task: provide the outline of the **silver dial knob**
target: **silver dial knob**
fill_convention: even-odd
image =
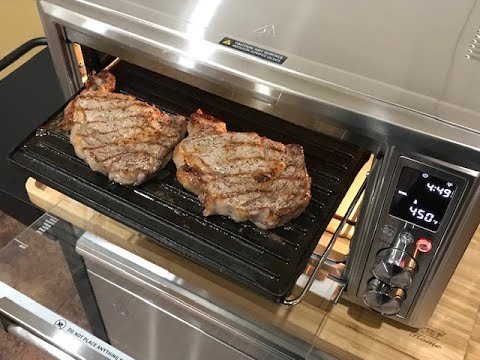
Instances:
[[[377,256],[376,261],[372,270],[375,277],[385,283],[393,287],[403,288],[404,289],[410,286],[417,271],[417,264],[415,259],[409,254],[403,250],[392,248],[388,248],[380,251]]]
[[[407,232],[403,232],[398,235],[396,246],[393,247],[399,248],[403,248],[403,249],[410,244],[414,242],[414,237],[411,233]]]
[[[404,290],[399,288],[393,288],[382,282],[377,279],[372,279],[368,284],[366,292],[364,296],[364,301],[366,305],[375,311],[387,316],[395,315],[399,312],[406,295]]]

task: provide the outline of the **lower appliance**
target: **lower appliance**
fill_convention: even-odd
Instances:
[[[249,297],[249,292],[237,285],[223,287],[214,274],[204,270],[206,284],[210,282],[209,290],[199,288],[197,280],[186,274],[195,270],[179,256],[169,252],[161,254],[172,263],[161,266],[155,259],[148,260],[134,253],[150,248],[152,255],[159,254],[154,250],[158,245],[147,239],[137,239],[130,251],[51,214],[64,211],[61,204],[41,217],[0,250],[0,329],[38,348],[55,359],[117,359],[121,360],[166,358],[171,359],[329,359],[333,357],[314,347],[312,339],[320,331],[329,307],[321,309],[305,303],[297,308],[300,312],[308,309],[315,314],[309,321],[314,327],[310,339],[301,333],[301,327],[295,329],[295,319],[282,312],[281,307],[259,296]],[[278,324],[271,323],[272,319],[283,320]],[[95,296],[87,301],[88,291]],[[236,297],[237,304],[226,301]],[[101,232],[101,225],[96,223],[96,229]],[[238,303],[242,294],[247,296]],[[176,274],[168,272],[174,267]]]

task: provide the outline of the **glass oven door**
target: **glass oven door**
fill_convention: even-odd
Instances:
[[[45,214],[0,250],[0,329],[38,348],[55,359],[121,359],[125,360],[134,358],[109,345],[102,325],[96,321],[89,321],[86,310],[90,309],[91,316],[95,305],[87,298],[81,299],[77,290],[88,285],[87,274],[81,267],[67,262],[72,245],[85,232],[77,227],[50,214]],[[92,324],[98,336],[92,334]]]
[[[61,202],[15,238],[0,251],[0,328],[41,349],[55,359],[188,359],[287,359],[322,358],[327,355],[313,349],[312,345],[319,335],[333,304],[311,293],[300,305],[292,307],[273,303],[181,257],[98,213],[93,213],[87,218],[80,207],[76,215],[85,221],[74,221],[74,217],[67,216],[75,225],[60,218],[60,214],[67,214],[65,202]]]

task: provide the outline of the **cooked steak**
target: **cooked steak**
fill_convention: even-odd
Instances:
[[[70,140],[78,157],[83,158],[93,170],[108,175],[109,179],[118,183],[138,185],[147,179],[153,174],[164,167],[171,157],[174,146],[184,137],[186,129],[186,119],[182,116],[173,116],[161,111],[155,107],[139,100],[132,96],[112,92],[115,86],[115,79],[113,75],[105,71],[87,80],[86,89],[70,102],[65,109],[63,126],[65,130],[71,130]]]
[[[262,229],[270,229],[280,226],[297,217],[304,211],[311,198],[310,186],[311,180],[307,172],[302,146],[294,144],[286,145],[269,139],[252,132],[228,132],[224,122],[199,111],[191,115],[188,127],[188,136],[176,146],[173,156],[177,169],[177,178],[184,187],[198,196],[205,206],[203,216],[218,214],[230,216],[236,222],[250,221]]]

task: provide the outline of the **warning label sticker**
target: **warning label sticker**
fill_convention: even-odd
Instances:
[[[1,282],[0,283],[0,299],[4,300],[4,298],[15,303],[27,311],[42,319],[64,333],[76,338],[84,343],[93,350],[99,354],[103,355],[102,359],[115,360],[134,360],[133,358],[125,354],[109,344],[99,339],[80,327],[73,323],[68,321],[54,312],[36,302],[22,293]],[[68,343],[68,339],[64,339],[64,343]]]
[[[228,37],[225,37],[218,43],[225,46],[230,47],[243,52],[260,58],[265,60],[279,64],[283,64],[283,63],[287,58],[287,56],[282,55],[262,48],[233,39]]]

